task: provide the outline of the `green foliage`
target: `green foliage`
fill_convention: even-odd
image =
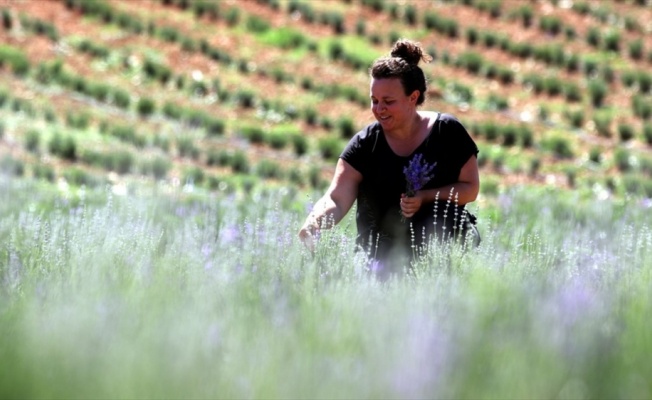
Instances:
[[[262,159],[256,166],[256,174],[262,178],[267,179],[280,179],[284,177],[284,173],[280,165],[276,162],[272,160],[266,159]]]
[[[233,172],[238,173],[245,173],[249,172],[250,168],[249,160],[247,156],[244,152],[240,150],[236,150],[232,155],[231,164],[231,168]]]
[[[24,175],[25,171],[25,166],[23,161],[15,158],[8,154],[4,154],[0,159],[0,172],[8,175],[13,176],[19,177]]]
[[[262,143],[265,141],[267,133],[261,126],[246,125],[238,128],[238,134],[252,143]]]
[[[613,159],[615,165],[621,172],[625,172],[630,171],[632,167],[631,158],[631,154],[628,150],[621,147],[619,147],[614,150]]]
[[[200,152],[194,142],[193,138],[188,136],[178,137],[176,144],[177,150],[180,157],[195,159],[199,157]]]
[[[167,175],[172,166],[172,164],[169,158],[161,155],[150,157],[141,160],[140,169],[143,174],[154,177],[156,180],[164,179]]]
[[[75,138],[71,135],[64,135],[59,132],[55,132],[50,139],[48,143],[48,149],[51,154],[62,158],[71,161],[75,161],[77,157],[77,142]]]
[[[1,14],[0,18],[2,22],[2,27],[6,30],[11,30],[13,27],[14,22],[13,21],[13,17],[11,11],[5,8],[1,9]]]
[[[0,45],[0,68],[5,68],[3,67],[8,66],[14,74],[20,77],[27,75],[30,69],[30,64],[29,60],[25,54],[20,50],[12,46],[4,45]]]
[[[40,149],[41,141],[41,132],[37,129],[33,128],[27,130],[25,134],[25,148],[29,151],[35,153],[39,153]]]
[[[542,144],[545,149],[549,151],[555,156],[561,159],[569,159],[574,157],[574,152],[571,144],[568,138],[565,137],[560,134],[554,134],[544,140],[543,140]]]
[[[53,167],[49,165],[41,163],[32,164],[32,176],[37,179],[43,180],[49,182],[54,182],[56,176]]]
[[[648,122],[646,122],[643,126],[643,137],[645,142],[648,146],[652,146],[652,123]]]
[[[611,126],[613,118],[610,112],[596,112],[593,116],[593,121],[595,125],[598,134],[603,137],[611,137],[612,133]]]
[[[307,153],[309,149],[308,139],[301,133],[297,133],[290,136],[290,140],[291,140],[294,151],[297,156],[301,156]]]
[[[324,159],[329,160],[336,160],[339,156],[343,148],[343,146],[340,139],[336,137],[326,137],[318,139],[318,149],[320,154]]]
[[[634,128],[629,124],[625,123],[619,123],[618,126],[618,131],[619,137],[622,142],[626,142],[634,138],[635,134],[634,132]]]
[[[152,115],[156,110],[156,102],[152,98],[146,97],[141,97],[138,101],[136,105],[136,110],[139,116],[144,117],[148,117]]]
[[[473,74],[479,74],[483,68],[485,63],[484,59],[481,54],[474,51],[468,51],[463,53],[458,57],[457,61],[457,65],[464,68],[469,72]]]
[[[97,175],[94,175],[83,169],[79,167],[71,167],[63,170],[63,177],[68,183],[70,185],[76,186],[97,187],[103,184],[105,180]]]
[[[339,119],[337,123],[338,129],[341,137],[345,139],[349,139],[355,134],[357,130],[354,123],[353,119],[349,117],[345,116]]]
[[[543,15],[539,20],[539,27],[542,31],[551,35],[555,36],[562,32],[563,24],[562,19],[557,16],[547,15]]]
[[[608,92],[608,87],[602,80],[596,79],[590,81],[588,87],[591,100],[591,104],[595,107],[599,107],[603,106],[604,100]]]
[[[250,31],[254,33],[264,33],[268,31],[271,27],[269,22],[261,17],[254,15],[248,15],[246,23],[246,28]]]

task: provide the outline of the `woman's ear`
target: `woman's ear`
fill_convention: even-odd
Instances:
[[[409,97],[410,97],[410,101],[415,103],[416,104],[420,95],[420,91],[418,90],[414,90]]]

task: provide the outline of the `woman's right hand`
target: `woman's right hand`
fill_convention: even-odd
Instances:
[[[302,227],[299,232],[299,237],[305,247],[313,253],[315,249],[315,241],[318,239],[320,230],[319,226],[316,222],[316,219],[309,217],[306,221]]]

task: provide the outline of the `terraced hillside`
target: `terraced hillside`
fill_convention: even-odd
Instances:
[[[652,8],[647,0],[596,1],[496,0],[425,1],[353,0],[242,0],[206,1],[174,0],[0,0],[0,33],[0,161],[3,172],[74,184],[126,183],[159,180],[171,183],[200,185],[213,190],[227,190],[267,182],[297,187],[321,187],[328,181],[337,155],[348,138],[373,119],[369,109],[367,68],[375,58],[386,53],[395,39],[405,36],[420,41],[435,60],[424,67],[431,83],[425,108],[457,114],[479,144],[484,194],[496,193],[500,186],[526,182],[579,188],[603,194],[637,193],[652,197]]]

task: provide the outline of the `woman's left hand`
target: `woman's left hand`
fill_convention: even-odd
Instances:
[[[409,197],[405,194],[401,195],[400,205],[402,214],[405,218],[411,218],[420,208],[423,202],[423,198],[418,191],[413,197]]]

